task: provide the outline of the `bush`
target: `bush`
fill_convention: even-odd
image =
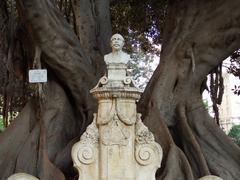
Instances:
[[[1,115],[0,117],[0,131],[1,133],[4,129],[3,119]]]
[[[237,145],[238,144],[240,147],[240,125],[234,125],[230,130],[229,134],[227,135],[233,138]]]

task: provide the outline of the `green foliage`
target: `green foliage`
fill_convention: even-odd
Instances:
[[[153,73],[159,62],[159,57],[155,55],[150,53],[146,54],[140,49],[135,49],[131,55],[131,60],[129,63],[129,75],[131,75],[135,81],[136,85],[141,89],[143,89],[145,88]]]
[[[207,99],[203,99],[203,104],[205,109],[209,110],[210,107]]]
[[[110,6],[112,27],[113,27],[113,33],[119,33],[123,35],[125,39],[125,50],[132,55],[132,59],[129,65],[130,69],[130,74],[133,78],[138,86],[143,90],[153,73],[159,61],[160,51],[160,46],[162,39],[162,31],[164,24],[166,13],[167,4],[167,0],[141,0],[143,1],[135,0],[124,0],[122,1],[113,1]]]
[[[230,64],[228,68],[228,72],[234,75],[234,76],[239,78],[240,80],[240,49],[236,51],[231,55],[230,62]],[[235,94],[239,96],[240,96],[240,86],[235,85],[233,89],[232,89],[234,93]]]
[[[122,34],[125,38],[127,43],[127,49],[131,51],[131,44],[139,44],[144,52],[151,52],[155,51],[153,44],[160,44],[162,39],[162,30],[163,30],[166,13],[167,4],[167,0],[141,0],[143,1],[135,0],[125,0],[121,1],[115,1],[111,5],[111,18],[113,30],[114,33],[118,33]],[[148,41],[150,37],[152,41]]]
[[[3,119],[1,115],[0,117],[0,131],[1,133],[4,129]]]
[[[240,125],[234,125],[231,129],[228,135],[229,136],[233,138],[237,145],[238,144],[240,147]]]

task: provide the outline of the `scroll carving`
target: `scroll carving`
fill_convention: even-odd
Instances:
[[[136,129],[136,140],[137,144],[148,144],[154,142],[154,137],[153,135],[143,123],[141,119],[141,114],[139,113],[137,114]]]
[[[72,148],[72,156],[74,167],[78,170],[79,174],[79,180],[86,179],[90,180],[94,180],[98,179],[98,174],[91,174],[91,171],[97,171],[98,158],[98,154],[99,132],[96,123],[97,116],[98,115],[94,114],[94,118],[92,123],[88,126],[86,130],[81,137],[79,142],[76,143]]]
[[[78,158],[81,163],[86,164],[90,164],[94,162],[95,158],[95,154],[96,152],[94,151],[94,147],[88,146],[83,146],[79,149],[78,154]]]
[[[87,127],[87,129],[81,137],[79,144],[77,148],[77,152],[76,152],[78,160],[82,163],[85,164],[90,164],[94,162],[95,158],[95,154],[97,153],[96,149],[96,145],[97,145],[99,140],[99,136],[98,129],[96,125],[96,114],[94,114],[94,119],[92,123]]]
[[[136,135],[135,139],[136,143],[135,157],[138,163],[141,165],[145,166],[150,164],[154,164],[157,166],[155,167],[160,167],[160,164],[157,162],[161,161],[162,157],[162,150],[160,146],[156,143],[155,143],[153,134],[149,131],[149,130],[143,123],[141,119],[141,114],[139,113],[137,114],[136,127]]]
[[[99,139],[99,134],[98,129],[96,125],[96,117],[97,117],[96,113],[94,113],[94,117],[93,121],[87,128],[87,129],[81,137],[80,142],[83,144],[97,144]]]

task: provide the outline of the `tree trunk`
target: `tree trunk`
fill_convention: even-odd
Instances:
[[[55,7],[50,1],[26,0],[17,2],[18,11],[32,38],[32,46],[39,46],[42,52],[41,59],[48,69],[49,81],[46,86],[44,92],[45,99],[44,104],[40,108],[38,100],[33,100],[34,102],[28,103],[19,116],[4,133],[2,133],[0,139],[2,146],[0,153],[3,158],[0,159],[1,175],[0,179],[5,179],[15,172],[25,172],[45,180],[73,179],[76,174],[73,169],[70,152],[72,146],[78,139],[87,126],[92,120],[92,115],[96,108],[96,102],[88,92],[97,82],[97,78],[104,73],[105,66],[101,54],[106,54],[107,47],[103,40],[110,36],[110,27],[105,26],[96,31],[92,31],[88,36],[97,37],[99,41],[90,42],[89,49],[85,49],[86,42],[81,40],[81,44],[69,25]],[[105,12],[110,11],[103,9],[108,7],[99,3],[93,5]],[[103,21],[103,14],[99,13],[96,17],[99,22]],[[94,57],[98,57],[98,59],[91,58],[95,50]],[[99,47],[98,51],[93,48]]]
[[[240,175],[240,164],[238,160],[240,156],[240,150],[223,132],[214,122],[203,105],[201,94],[200,92],[201,86],[209,72],[225,59],[233,52],[239,48],[240,38],[239,33],[240,21],[239,23],[240,12],[233,7],[239,6],[239,1],[231,0],[231,2],[223,1],[178,1],[170,2],[162,48],[160,64],[154,74],[139,104],[139,108],[142,112],[145,118],[145,122],[154,132],[159,143],[163,145],[164,151],[164,158],[162,168],[159,173],[158,179],[196,179],[205,175],[212,174],[219,176],[224,179],[238,179]]]
[[[161,62],[154,74],[139,103],[139,109],[143,114],[145,124],[154,132],[156,140],[163,146],[163,160],[161,168],[157,174],[157,179],[176,180],[187,180],[196,179],[205,175],[214,174],[228,180],[236,180],[240,175],[239,149],[217,126],[204,108],[200,92],[201,85],[208,73],[239,47],[240,40],[239,31],[240,23],[239,1],[235,0],[226,1],[222,0],[217,1],[178,0],[169,2],[167,18],[161,56]],[[88,92],[95,85],[99,77],[103,75],[105,68],[103,56],[108,50],[108,40],[111,35],[109,8],[109,0],[95,1],[72,0],[73,9],[76,22],[77,37],[69,25],[51,2],[47,0],[18,0],[18,11],[31,34],[34,46],[39,46],[42,51],[42,60],[49,72],[49,81],[44,89],[44,100],[42,105],[38,98],[31,100],[22,111],[18,117],[0,137],[1,146],[0,151],[0,179],[4,180],[14,172],[25,172],[46,180],[74,179],[77,175],[73,170],[70,153],[72,145],[76,142],[86,127],[92,120],[92,114],[96,109],[96,102]]]

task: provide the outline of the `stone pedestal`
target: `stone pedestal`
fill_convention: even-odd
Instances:
[[[72,158],[75,166],[79,173],[79,180],[155,180],[155,172],[160,166],[162,158],[162,150],[159,144],[154,141],[154,136],[142,122],[141,118],[141,114],[137,113],[136,108],[136,102],[140,99],[141,92],[134,84],[130,77],[126,76],[126,65],[122,63],[115,63],[111,64],[108,64],[108,69],[107,76],[102,77],[95,88],[90,91],[94,97],[98,99],[98,112],[94,115],[94,119],[85,132],[81,137],[79,142],[74,145],[72,149]]]

